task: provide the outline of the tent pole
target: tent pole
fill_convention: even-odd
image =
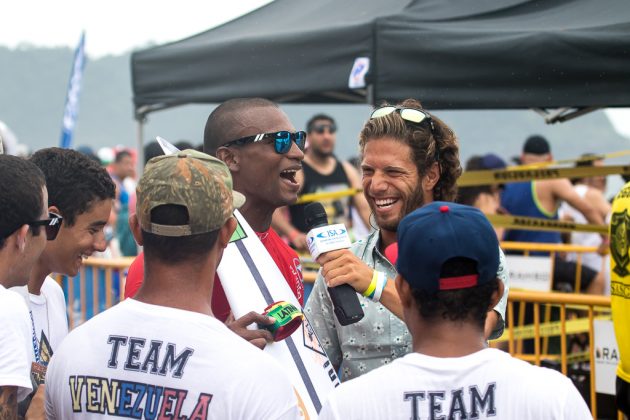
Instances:
[[[144,132],[144,127],[145,117],[142,115],[136,115],[136,141],[137,153],[136,172],[138,179],[141,175],[143,171],[144,165],[144,148],[143,144]]]

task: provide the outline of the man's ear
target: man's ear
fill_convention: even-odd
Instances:
[[[413,299],[414,299],[412,293],[410,285],[407,282],[400,274],[397,274],[395,281],[395,286],[402,304],[403,308],[407,308],[407,307],[411,306]]]
[[[217,149],[216,154],[217,158],[223,161],[228,167],[231,172],[238,172],[240,165],[240,154],[238,149],[225,147],[222,146]]]
[[[497,279],[498,284],[498,288],[493,293],[491,297],[491,301],[488,310],[489,311],[496,307],[496,306],[499,302],[503,296],[505,289],[505,287],[503,283],[504,282],[499,279]]]
[[[25,224],[23,225],[16,231],[10,236],[15,236],[16,245],[20,252],[25,252],[26,246],[28,236],[29,226]],[[42,227],[42,232],[41,230],[40,234],[45,234]]]
[[[438,163],[434,162],[422,178],[422,186],[423,192],[432,194],[433,190],[435,186],[438,182],[440,178],[440,168]]]
[[[63,217],[63,216],[60,211],[58,207],[54,205],[48,207],[48,213],[54,213]]]
[[[128,218],[129,225],[134,238],[139,246],[142,246],[143,244],[142,230],[137,217],[136,213],[132,213]]]
[[[238,224],[235,217],[231,216],[233,217],[228,218],[224,224],[221,228],[218,239],[221,249],[225,248],[228,244]]]

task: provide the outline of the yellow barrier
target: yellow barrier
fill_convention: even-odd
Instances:
[[[67,301],[67,312],[70,330],[102,311],[109,308],[123,299],[126,276],[126,271],[134,258],[104,259],[91,257],[84,261],[78,275],[73,278],[59,275],[55,276],[56,280],[65,290]],[[92,296],[87,296],[90,291]]]
[[[609,317],[610,297],[576,294],[531,292],[511,290],[508,301],[506,330],[502,338],[491,343],[495,347],[502,342],[507,342],[508,351],[514,356],[538,365],[544,360],[560,360],[562,374],[568,373],[568,364],[583,361],[590,361],[591,371],[590,384],[591,410],[594,418],[597,418],[597,404],[595,392],[593,320],[600,317]],[[68,314],[71,328],[79,325],[90,317],[122,300],[127,269],[134,259],[130,258],[110,260],[89,258],[81,269],[80,274],[74,279],[69,279],[58,276],[58,281],[63,284],[68,298]],[[542,244],[503,242],[501,245],[504,250],[519,250],[527,254],[534,251],[550,252],[552,256],[557,252],[594,252],[596,248],[557,244]],[[578,333],[589,335],[589,352],[570,353],[567,347],[567,336]],[[533,324],[524,326],[524,307],[525,303],[533,305]],[[549,340],[551,336],[560,336],[560,351],[557,355],[549,351]],[[579,308],[587,313],[586,317],[567,321],[567,312]],[[534,352],[530,354],[523,353],[523,339],[534,338]],[[317,271],[304,271],[304,283],[314,283]],[[560,320],[551,322],[551,306],[559,308]],[[515,304],[520,306],[520,317],[516,319]],[[544,308],[544,322],[541,322],[541,304]],[[581,270],[577,270],[577,287]],[[92,296],[86,296],[91,288]],[[87,287],[91,281],[92,287]]]
[[[560,360],[562,373],[568,375],[568,364],[585,359],[590,363],[590,405],[593,418],[597,419],[597,402],[595,388],[595,352],[593,328],[593,323],[596,318],[603,317],[610,317],[610,298],[602,296],[556,293],[551,293],[516,291],[511,290],[509,294],[507,313],[507,328],[503,335],[507,337],[509,353],[516,357],[540,365],[542,360],[556,360]],[[525,327],[527,330],[533,330],[534,346],[533,355],[522,352],[522,341],[518,334],[530,336],[531,331],[527,334],[523,334],[522,320],[518,319],[520,327],[515,324],[515,310],[514,305],[519,304],[521,314],[525,303],[532,304],[534,323]],[[571,354],[567,348],[568,336],[576,331],[584,331],[588,336],[588,352]],[[553,306],[559,308],[560,322],[543,325],[540,319],[541,305],[545,306],[544,310],[549,310]],[[550,335],[560,336],[560,354],[550,354],[545,348],[546,344],[540,339]],[[586,317],[573,321],[567,319],[567,311],[570,307],[581,307],[586,313]],[[620,420],[621,414],[617,413]]]

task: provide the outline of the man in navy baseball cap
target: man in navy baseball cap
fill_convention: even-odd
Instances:
[[[499,264],[499,256],[497,252],[498,240],[491,225],[485,216],[477,209],[473,207],[443,202],[434,202],[411,213],[403,219],[399,226],[398,235],[399,254],[397,262],[398,272],[414,290],[432,293],[445,290],[453,290],[483,285],[496,280],[496,275]],[[445,276],[443,272],[454,271],[447,263],[452,260],[460,260],[456,265],[461,266],[457,271],[464,271],[461,275]]]
[[[343,383],[331,393],[320,414],[321,420],[338,419],[424,418],[585,419],[591,418],[588,408],[577,390],[567,377],[556,371],[538,367],[511,357],[508,353],[488,347],[484,334],[484,322],[488,312],[500,300],[504,285],[497,277],[499,262],[497,238],[492,227],[484,215],[476,208],[448,202],[433,202],[414,211],[403,218],[398,227],[398,252],[396,286],[402,304],[405,322],[412,337],[411,352],[355,379]]]

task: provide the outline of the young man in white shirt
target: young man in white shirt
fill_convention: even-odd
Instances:
[[[47,208],[50,215],[60,215],[64,220],[54,241],[49,241],[40,257],[34,264],[27,287],[13,289],[25,297],[32,318],[33,340],[29,339],[34,348],[36,362],[44,368],[37,381],[43,384],[45,371],[51,356],[68,333],[68,327],[64,294],[59,284],[48,275],[54,272],[72,277],[77,275],[84,259],[96,251],[104,251],[106,244],[103,229],[109,218],[115,193],[115,185],[107,171],[96,162],[85,155],[73,150],[57,148],[47,148],[36,151],[30,159],[44,174],[48,190]]]
[[[399,251],[395,284],[402,302],[405,321],[413,338],[413,352],[387,365],[341,385],[331,395],[320,413],[320,419],[382,419],[389,418],[426,419],[469,419],[474,418],[523,419],[588,419],[592,417],[584,401],[570,380],[558,372],[530,365],[496,349],[489,349],[483,333],[487,310],[494,306],[502,294],[503,285],[496,275],[499,262],[497,237],[491,225],[478,209],[453,203],[433,202],[411,213],[402,220],[398,228]]]
[[[232,190],[232,178],[224,163],[200,152],[188,150],[173,155],[156,157],[149,162],[137,187],[137,212],[129,220],[137,242],[144,247],[144,282],[135,296],[98,315],[69,334],[53,357],[46,378],[46,412],[49,419],[87,418],[96,415],[138,418],[239,419],[293,419],[298,417],[297,399],[287,376],[273,359],[236,335],[213,316],[211,306],[215,271],[237,223],[231,213],[245,201],[242,195]]]
[[[55,227],[51,226],[47,210],[47,193],[44,176],[36,166],[20,158],[12,156],[0,155],[0,235],[0,419],[18,419],[18,403],[22,402],[32,391],[31,371],[33,359],[33,353],[31,349],[31,325],[28,311],[23,299],[16,293],[6,288],[23,285],[27,283],[33,265],[46,245],[47,231],[54,233]],[[43,390],[38,393],[32,408],[36,411],[37,405],[41,409]],[[34,414],[33,410],[26,415]]]

